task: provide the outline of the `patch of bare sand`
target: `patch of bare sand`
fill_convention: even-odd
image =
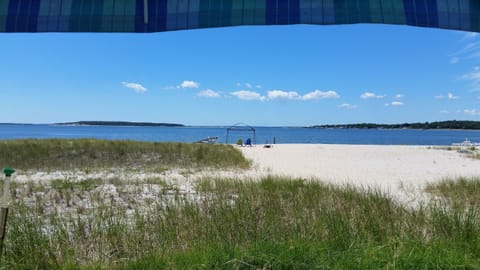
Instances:
[[[315,178],[326,182],[338,184],[351,184],[356,186],[380,188],[394,195],[398,195],[399,191],[410,190],[410,196],[418,196],[411,192],[422,190],[426,183],[438,181],[448,178],[480,176],[480,162],[456,151],[448,151],[425,146],[355,145],[309,144],[279,144],[269,148],[265,148],[260,145],[253,147],[239,147],[247,159],[251,159],[259,171],[268,172],[272,174],[309,179]]]

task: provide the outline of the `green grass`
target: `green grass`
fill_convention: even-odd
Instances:
[[[248,168],[251,164],[242,155],[240,151],[229,145],[213,145],[178,143],[165,143],[84,139],[69,140],[65,139],[52,139],[40,140],[30,139],[28,140],[8,140],[0,141],[0,164],[4,167],[12,167],[22,170],[62,170],[81,169],[85,170],[103,168],[147,169],[154,170],[164,170],[171,167],[192,168],[210,167],[215,168]]]
[[[57,180],[52,180],[50,184],[52,188],[58,191],[69,190],[81,189],[79,190],[81,191],[92,190],[104,183],[105,182],[100,179],[88,179],[80,181],[76,181],[60,179],[55,179]]]
[[[460,195],[471,202],[463,208],[440,202],[437,198],[421,207],[411,209],[400,205],[383,193],[374,189],[361,190],[348,186],[339,187],[316,182],[276,177],[267,177],[259,181],[206,179],[197,184],[197,189],[201,198],[195,202],[177,194],[169,195],[162,193],[146,209],[135,205],[133,215],[127,215],[127,208],[114,204],[103,205],[87,211],[85,216],[46,214],[37,207],[30,207],[20,202],[13,206],[9,223],[4,256],[0,262],[0,268],[25,269],[394,269],[480,269],[480,205],[478,200],[479,180],[472,180],[466,184],[463,180],[446,182],[428,187],[431,193],[448,183],[448,190],[471,190]],[[81,186],[62,184],[59,189],[89,190]],[[451,198],[449,194],[435,193],[443,199]],[[164,196],[170,196],[170,203],[165,204]],[[93,181],[88,187],[99,184]]]
[[[472,204],[474,208],[480,206],[480,178],[459,178],[455,180],[444,180],[438,183],[432,184],[427,185],[426,191],[443,199],[443,201],[449,204],[450,206],[464,208]]]

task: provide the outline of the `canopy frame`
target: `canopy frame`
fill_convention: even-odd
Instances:
[[[253,136],[252,143],[254,146],[256,143],[256,129],[248,125],[242,123],[238,123],[234,125],[227,128],[226,141],[226,145],[227,143],[228,145],[230,132],[251,132]]]

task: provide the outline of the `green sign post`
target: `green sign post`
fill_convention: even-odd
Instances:
[[[3,173],[4,171],[5,177],[3,188],[3,196],[0,205],[1,209],[0,218],[0,234],[1,232],[0,239],[0,256],[3,252],[3,245],[6,234],[6,229],[8,213],[10,202],[10,183],[12,174],[16,171],[12,168],[4,168]]]

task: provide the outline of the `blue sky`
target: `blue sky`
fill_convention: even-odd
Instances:
[[[480,120],[480,35],[458,31],[400,26],[363,24],[336,26],[250,26],[143,34],[72,34],[60,33],[38,34],[0,34],[0,90],[3,98],[0,107],[0,122],[35,123],[48,123],[87,120],[112,120],[180,123],[190,125],[228,125],[241,122],[253,125],[280,126],[297,126],[364,122],[391,123],[449,120]]]

